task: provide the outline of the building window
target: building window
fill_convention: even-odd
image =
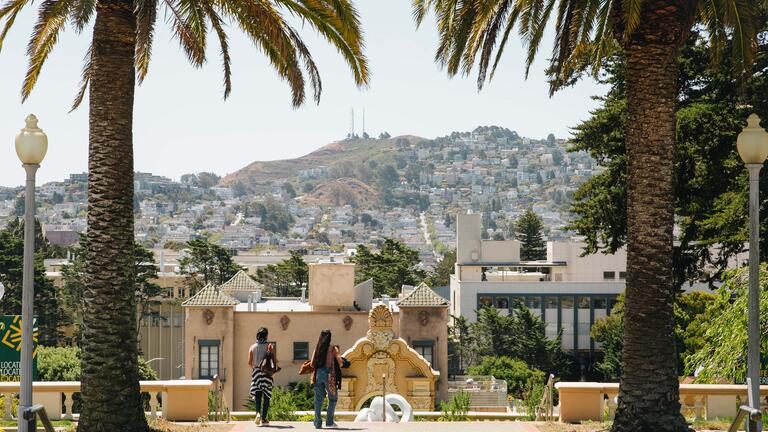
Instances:
[[[493,303],[492,302],[492,297],[490,296],[480,296],[479,299],[479,307],[491,307]]]
[[[558,307],[558,302],[557,297],[549,296],[545,298],[546,306],[547,309],[557,309]]]
[[[619,274],[619,279],[622,280],[626,280],[626,271],[620,271]]]
[[[610,313],[618,302],[618,299],[614,297],[613,298],[609,298],[608,303],[608,312]]]
[[[515,307],[517,307],[519,305],[525,305],[525,298],[521,296],[514,296],[512,300],[514,308]]]
[[[509,309],[509,301],[507,297],[497,297],[495,300],[496,308],[504,310]]]
[[[584,296],[580,296],[579,298],[578,296],[578,307],[581,309],[589,309],[590,305],[590,301],[589,297]]]
[[[294,342],[293,347],[293,360],[309,360],[309,353],[308,342]]]
[[[605,298],[603,297],[596,297],[594,298],[593,299],[593,308],[596,309],[604,309],[607,307],[607,303]]]
[[[604,271],[603,274],[603,279],[606,280],[615,280],[616,276],[615,272],[611,271]]]
[[[564,309],[573,309],[574,305],[574,298],[570,296],[565,296],[561,298],[561,308]]]
[[[219,374],[219,356],[220,340],[199,340],[199,379],[210,379]]]
[[[541,307],[541,297],[537,296],[532,296],[534,297],[529,297],[529,307],[535,309],[540,309]]]
[[[412,342],[413,349],[423,357],[432,365],[433,360],[433,356],[434,340],[416,340]]]

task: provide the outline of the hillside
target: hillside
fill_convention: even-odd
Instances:
[[[377,192],[370,186],[354,178],[343,178],[325,182],[316,187],[312,192],[301,197],[301,201],[304,203],[338,207],[348,204],[354,207],[368,207],[374,205],[379,204],[380,198]]]
[[[224,177],[220,184],[224,186],[233,186],[238,183],[242,183],[248,191],[254,192],[279,180],[295,181],[300,171],[315,169],[319,167],[325,167],[331,171],[338,167],[351,164],[355,166],[373,160],[380,162],[390,162],[398,152],[398,143],[402,144],[404,140],[410,143],[417,143],[426,139],[414,136],[400,136],[387,139],[359,139],[338,141],[324,146],[317,150],[299,158],[282,160],[254,162],[239,170]]]

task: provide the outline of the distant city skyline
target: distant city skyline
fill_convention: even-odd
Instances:
[[[385,131],[393,136],[409,134],[432,138],[456,131],[471,130],[480,125],[497,125],[517,131],[522,137],[543,138],[550,132],[563,139],[598,104],[590,97],[603,94],[605,89],[589,77],[549,98],[544,71],[551,42],[547,42],[527,81],[524,77],[524,54],[518,41],[510,43],[494,80],[478,93],[475,74],[451,79],[431,60],[438,40],[431,22],[415,30],[407,1],[394,6],[386,2],[358,1],[372,74],[370,88],[357,89],[340,56],[308,27],[295,23],[314,55],[323,80],[323,94],[319,106],[311,102],[296,110],[291,108],[288,86],[279,80],[261,53],[243,35],[235,33],[230,45],[233,57],[233,95],[226,101],[222,100],[220,61],[215,41],[210,42],[208,63],[201,69],[190,67],[165,24],[160,25],[148,78],[137,90],[134,119],[135,171],[151,172],[176,179],[186,172],[212,171],[222,176],[235,171],[254,161],[296,158],[347,135],[350,128],[350,109],[354,108],[356,129],[360,133],[364,106],[366,131],[373,136]],[[50,148],[38,178],[41,183],[58,180],[87,169],[88,130],[87,101],[74,113],[67,113],[78,86],[82,58],[90,39],[90,29],[79,36],[72,30],[65,32],[43,71],[38,86],[25,104],[20,103],[19,91],[26,67],[26,42],[35,20],[36,4],[20,15],[0,54],[0,158],[0,186],[20,186],[25,178],[13,148],[13,140],[30,112],[35,113],[49,137]]]

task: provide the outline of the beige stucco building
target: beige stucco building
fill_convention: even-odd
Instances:
[[[266,327],[269,331],[269,340],[276,345],[278,361],[283,370],[275,375],[275,384],[283,386],[308,378],[297,374],[300,365],[311,357],[321,330],[328,329],[333,333],[332,343],[340,346],[343,352],[351,349],[370,333],[369,313],[377,307],[387,309],[392,317],[391,330],[398,343],[406,346],[409,360],[395,360],[394,381],[404,383],[407,376],[423,375],[416,390],[405,385],[396,388],[400,391],[419,395],[421,407],[425,405],[424,398],[443,399],[447,393],[448,355],[448,302],[425,285],[414,288],[406,287],[398,298],[372,299],[372,281],[354,285],[354,264],[331,262],[310,264],[309,298],[261,298],[260,286],[243,273],[235,275],[237,290],[228,283],[220,287],[208,286],[183,303],[184,315],[184,376],[189,379],[210,378],[217,374],[223,379],[226,399],[233,410],[241,410],[249,397],[251,371],[247,365],[248,351],[259,328]],[[351,359],[354,366],[344,374],[359,373],[362,360]],[[435,370],[432,378],[427,377],[426,370]],[[417,355],[418,360],[411,356],[411,351]]]

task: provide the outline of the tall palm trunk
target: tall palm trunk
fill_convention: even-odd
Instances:
[[[628,198],[627,281],[624,326],[623,370],[620,387],[618,407],[612,431],[616,432],[685,431],[689,430],[680,411],[676,348],[674,337],[673,228],[674,222],[673,167],[678,79],[677,55],[692,24],[689,0],[657,0],[644,3],[640,24],[630,38],[624,42],[628,109],[626,140],[628,159]]]
[[[82,347],[82,394],[83,408],[78,430],[88,432],[143,432],[148,430],[140,397],[136,338],[136,310],[133,281],[134,277],[133,166],[132,129],[135,77],[134,61],[136,24],[131,0],[99,0],[93,37],[90,77],[88,221]]]

